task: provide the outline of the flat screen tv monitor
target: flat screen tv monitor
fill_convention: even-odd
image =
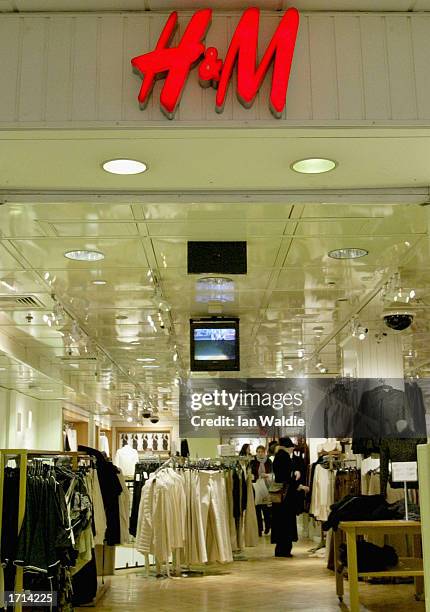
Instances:
[[[239,319],[235,318],[227,319],[191,319],[190,324],[190,367],[191,371],[240,371],[239,332]]]

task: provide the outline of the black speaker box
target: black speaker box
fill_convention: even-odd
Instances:
[[[226,241],[212,242],[189,241],[188,244],[188,274],[204,274],[208,273],[223,274],[247,274],[247,245],[246,241],[225,242]]]

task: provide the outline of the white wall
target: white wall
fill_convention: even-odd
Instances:
[[[370,333],[368,338],[363,341],[353,338],[344,346],[343,353],[344,375],[356,376],[360,378],[372,378],[399,379],[403,380],[404,374],[403,360],[402,337],[393,333],[389,333],[379,344]]]
[[[4,15],[0,17],[0,127],[39,125],[90,126],[147,125],[152,123],[170,124],[159,110],[159,94],[162,82],[157,82],[147,110],[141,112],[137,100],[141,79],[131,71],[131,57],[153,50],[169,13],[111,14],[46,14]],[[279,121],[306,126],[309,122],[324,124],[358,125],[371,122],[382,125],[415,122],[430,124],[430,80],[427,75],[430,56],[430,14],[387,14],[303,13],[289,89],[285,117]],[[268,104],[269,78],[265,82],[253,108],[246,111],[238,102],[231,86],[223,115],[215,113],[215,90],[200,88],[196,69],[192,70],[175,122],[203,123],[216,126],[220,123],[269,122],[276,128],[280,122],[272,118]],[[224,58],[233,31],[241,13],[214,13],[207,39],[208,45],[215,45]],[[265,48],[279,22],[280,12],[266,12],[260,17],[261,49]],[[180,13],[180,36],[191,13]]]
[[[7,391],[0,388],[0,448],[43,450],[62,450],[62,407],[60,401],[41,401],[14,391]]]
[[[220,443],[219,437],[217,438],[188,438],[188,442],[190,453],[190,457],[195,458],[214,458],[218,456],[217,447]]]

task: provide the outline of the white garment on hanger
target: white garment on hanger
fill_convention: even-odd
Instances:
[[[87,486],[93,505],[93,515],[95,531],[94,538],[94,545],[103,545],[107,526],[105,510],[101,491],[96,468],[89,471],[86,477]]]
[[[106,435],[102,434],[99,437],[99,450],[106,453],[107,457],[111,456],[110,455],[109,441]]]
[[[119,506],[120,528],[120,543],[123,545],[128,544],[130,540],[129,533],[130,504],[130,496],[129,491],[126,484],[124,476],[121,471],[118,475],[119,480],[122,488],[122,492],[119,497]]]
[[[325,468],[318,464],[315,469],[314,475],[310,513],[312,515],[318,520],[322,521],[326,521],[330,512],[330,507],[334,502],[334,493],[336,472]]]
[[[131,446],[127,445],[117,450],[113,463],[120,469],[125,476],[134,476],[135,468],[136,463],[138,463],[139,459],[138,451],[134,449]]]
[[[78,446],[77,441],[77,432],[75,429],[67,428],[66,430],[66,434],[70,449],[70,451],[77,452],[78,448],[76,447]]]

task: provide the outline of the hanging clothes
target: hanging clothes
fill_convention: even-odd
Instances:
[[[129,526],[129,533],[136,538],[139,511],[142,489],[145,484],[148,480],[150,474],[157,470],[160,466],[160,462],[145,460],[147,459],[142,459],[135,467],[135,471],[133,485],[132,505]]]
[[[406,410],[405,419],[408,423],[408,427],[415,432],[416,436],[423,437],[427,437],[426,414],[426,410],[422,391],[417,382],[405,382],[406,406]]]
[[[354,419],[353,438],[353,444],[352,449],[355,454],[363,454],[368,457],[370,454],[379,452],[380,444],[381,439],[385,437],[394,437],[398,436],[398,431],[396,427],[397,421],[405,420],[406,410],[406,400],[405,393],[388,385],[380,385],[374,389],[364,392],[362,396]]]
[[[65,446],[65,450],[67,450],[75,452],[79,449],[77,449],[78,444],[77,439],[77,430],[71,427],[66,427],[65,432],[67,441]],[[67,446],[69,448],[66,448],[66,444]]]
[[[254,547],[258,545],[258,537],[259,531],[255,504],[251,503],[247,503],[247,506],[244,515],[245,547]],[[252,501],[253,497],[252,475],[250,471],[249,471],[246,478],[247,488],[247,499]]]
[[[392,482],[389,473],[389,465],[390,461],[395,462],[402,462],[404,461],[417,462],[417,445],[427,443],[427,438],[418,439],[412,438],[405,439],[385,439],[381,441],[380,450],[381,472],[381,494],[386,495],[387,489],[387,484],[390,479],[391,488],[403,488],[403,483]],[[410,488],[418,488],[418,482],[410,482],[406,485]]]
[[[119,497],[119,505],[120,527],[120,543],[124,545],[129,543],[129,532],[130,510],[130,496],[129,492],[124,476],[120,470],[118,470],[118,477],[121,485],[122,491],[121,495]]]
[[[325,468],[320,463],[315,466],[312,489],[312,498],[309,513],[318,520],[322,521],[326,521],[330,512],[330,507],[334,502],[336,471]]]
[[[136,538],[137,549],[143,554],[153,554],[160,563],[166,562],[174,552],[187,564],[199,564],[210,562],[230,563],[233,559],[233,549],[232,534],[236,533],[233,512],[233,479],[223,471],[202,468],[196,469],[181,469],[177,472],[168,467],[152,474],[142,490]],[[255,509],[254,505],[254,518],[249,514],[248,521],[251,529],[253,519],[257,533]],[[251,474],[245,484],[252,492],[252,479]],[[241,517],[243,529],[245,519]]]
[[[16,558],[18,542],[18,520],[19,492],[19,468],[10,468],[6,467],[4,477],[3,502],[3,510],[1,518],[3,526],[7,526],[7,528],[3,528],[0,543],[0,573],[3,571],[4,591],[14,591],[16,569],[13,562]],[[3,606],[0,602],[0,610]]]
[[[99,450],[102,452],[106,453],[106,456],[109,457],[110,455],[110,450],[108,437],[104,434],[106,433],[101,433],[99,437]]]
[[[105,510],[107,526],[106,531],[106,544],[110,546],[120,544],[121,540],[120,525],[119,502],[119,497],[123,491],[118,476],[117,468],[109,461],[105,458],[101,452],[90,447],[79,445],[78,450],[86,452],[87,454],[96,458],[96,468]]]
[[[26,476],[26,491],[24,519],[18,536],[15,540],[13,558],[7,560],[8,570],[12,565],[22,567],[24,575],[24,589],[31,591],[55,591],[58,596],[58,603],[55,610],[59,612],[72,612],[72,576],[77,575],[92,561],[94,546],[93,530],[94,526],[94,508],[89,487],[91,467],[81,466],[73,470],[68,463],[52,465],[44,463],[39,460],[29,464]],[[5,499],[8,524],[17,524],[19,492],[14,491],[11,496]],[[10,543],[7,547],[2,535],[2,557],[6,557],[6,550],[12,550]],[[9,499],[14,501],[14,506],[8,508]],[[5,578],[10,577],[7,570]],[[6,487],[8,479],[6,471]]]
[[[134,476],[135,471],[135,467],[139,460],[139,456],[137,450],[128,444],[117,450],[115,457],[113,462],[122,472],[125,476]]]
[[[98,477],[96,469],[92,469],[87,471],[86,480],[87,487],[92,503],[93,511],[94,546],[103,545],[106,535],[107,523],[105,510]]]

